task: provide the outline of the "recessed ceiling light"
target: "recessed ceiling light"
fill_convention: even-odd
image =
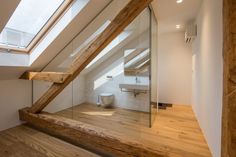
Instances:
[[[184,1],[182,0],[176,0],[176,3],[182,3]]]
[[[181,25],[176,25],[176,29],[180,29]]]

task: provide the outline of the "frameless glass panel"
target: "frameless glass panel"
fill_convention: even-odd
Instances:
[[[50,18],[62,4],[65,0],[21,0],[21,1],[11,17],[7,24],[3,30],[0,35],[0,44],[3,45],[11,46],[21,48],[26,48],[47,22]]]
[[[150,58],[150,29],[149,10],[145,9],[141,14],[101,51],[86,67],[80,74],[78,77],[81,78],[79,84],[83,85],[83,88],[80,88],[76,95],[83,95],[83,102],[73,107],[73,119],[99,127],[113,132],[115,137],[117,134],[126,135],[129,140],[142,141],[142,129],[149,127],[150,104],[149,75],[149,63],[148,62]],[[137,68],[141,73],[137,75],[126,75],[126,65],[133,69]]]
[[[154,122],[157,114],[158,109],[158,105],[157,90],[157,35],[158,37],[157,30],[157,22],[155,17],[153,11],[151,11],[151,95],[150,112],[150,125],[151,127]]]
[[[110,23],[110,20],[100,21],[100,25],[94,26],[93,29],[97,31],[92,32],[91,30],[87,31],[82,35],[77,35],[75,39],[68,44],[55,58],[50,62],[44,70],[45,71],[52,71],[52,70],[56,71],[65,72],[69,69],[76,57],[80,56],[85,49],[104,31]],[[73,47],[73,49],[72,50],[69,48]],[[89,69],[87,65],[86,69]]]
[[[51,101],[49,105],[45,108],[44,107],[44,111],[52,113],[58,113],[58,115],[61,115],[68,118],[72,118],[72,109],[74,101],[74,95],[72,94],[77,93],[74,91],[77,91],[73,88],[74,86],[74,81],[72,81],[53,101]],[[34,103],[50,88],[53,83],[52,82],[40,81],[37,80],[33,81],[33,99]],[[72,51],[72,45],[68,45],[66,49],[66,51]],[[50,71],[56,71],[56,67],[50,67]],[[67,108],[66,113],[60,113],[60,111],[66,110]],[[45,71],[44,69],[43,71]]]
[[[83,70],[49,105],[43,110],[84,123],[108,130],[114,133],[114,136],[121,135],[138,142],[143,142],[142,131],[146,129],[150,126],[150,96],[151,92],[150,87],[150,58],[151,54],[150,39],[150,10],[147,8],[128,26],[99,53]],[[43,71],[54,71],[67,72],[76,57],[79,57],[84,51],[104,30],[110,23],[111,19],[104,19],[92,27],[88,26],[84,31],[76,36],[47,66]],[[40,95],[44,93],[45,89],[49,88],[49,84],[44,83],[43,85],[34,83],[34,87],[38,92],[34,91],[34,95]],[[43,86],[38,88],[38,85]],[[129,71],[130,69],[135,71]]]
[[[84,30],[85,35],[78,34],[65,48],[61,50],[55,58],[48,63],[46,67],[44,67],[42,71],[55,72],[67,72],[75,58],[82,54],[83,51],[105,30],[110,23],[110,20],[106,19],[100,22],[95,26],[89,27]],[[85,91],[86,87],[85,86],[85,79],[84,75],[80,75],[72,81],[48,106],[44,110],[44,111],[57,114],[58,115],[76,120],[79,120],[82,112],[87,112],[82,110],[81,111],[77,111],[79,105],[86,103]],[[38,100],[49,88],[52,83],[40,81],[34,81],[33,87],[34,91],[34,102]],[[90,112],[87,114],[94,114]],[[121,41],[124,37],[120,38]],[[118,39],[115,40],[119,41]],[[88,28],[93,28],[91,29]]]

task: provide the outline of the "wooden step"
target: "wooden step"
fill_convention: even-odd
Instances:
[[[29,108],[26,108],[19,111],[20,119],[27,122],[31,125],[54,136],[58,137],[75,145],[81,146],[91,151],[99,154],[103,156],[117,156],[132,157],[136,156],[149,157],[162,157],[165,155],[158,151],[154,151],[152,148],[145,146],[141,143],[137,141],[132,140],[123,135],[113,131],[94,126],[78,121],[66,118],[52,114],[44,112],[38,114],[34,114],[29,112]]]

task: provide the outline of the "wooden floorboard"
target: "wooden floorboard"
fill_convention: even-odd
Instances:
[[[22,125],[17,127],[13,128],[0,132],[0,157],[98,157],[98,155],[92,153],[68,143],[41,132],[31,128],[25,125]]]
[[[114,136],[118,133],[129,139],[141,142],[145,146],[150,147],[154,150],[161,152],[167,157],[211,157],[209,150],[200,128],[190,106],[173,105],[173,108],[168,108],[165,110],[161,110],[158,113],[152,128],[148,128],[148,114],[143,112],[139,112],[117,108],[115,109],[106,109],[89,104],[82,104],[72,108],[64,110],[56,114],[69,118],[70,118],[109,130],[114,132]],[[75,146],[24,125],[16,127],[0,132],[0,156],[7,157],[80,157],[94,157],[99,156]]]
[[[172,157],[211,157],[211,155],[203,135],[196,119],[190,106],[177,105],[173,105],[173,107],[165,110],[161,110],[158,113],[155,121],[152,128],[148,128],[148,123],[149,117],[147,113],[128,110],[118,108],[114,109],[106,109],[90,104],[82,104],[69,109],[67,109],[57,113],[59,115],[77,120],[86,123],[106,129],[115,133],[118,132],[127,138],[137,141],[157,151],[162,152],[165,156]]]

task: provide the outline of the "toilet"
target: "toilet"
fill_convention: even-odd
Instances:
[[[113,103],[114,99],[114,95],[111,93],[102,93],[100,94],[101,106],[103,106],[105,108],[111,107]]]

